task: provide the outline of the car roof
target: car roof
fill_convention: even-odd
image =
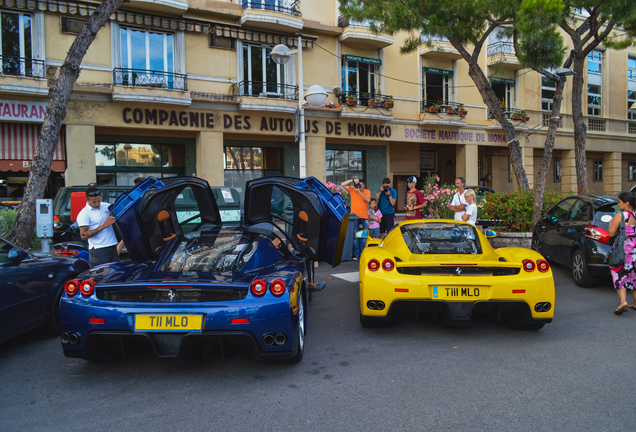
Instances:
[[[573,195],[570,197],[566,197],[566,199],[575,198],[584,199],[582,200],[590,201],[591,200],[596,208],[598,208],[607,205],[612,205],[618,202],[618,194],[596,194],[590,193],[588,194],[581,194]]]

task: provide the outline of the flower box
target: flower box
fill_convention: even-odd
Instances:
[[[521,120],[521,115],[519,114],[512,114],[511,117],[512,120]]]
[[[528,122],[529,120],[529,116],[525,115],[522,117],[522,121],[524,122]]]
[[[459,115],[462,116],[466,116],[467,114],[467,110],[461,109],[459,111]]]
[[[428,108],[428,111],[431,113],[439,113],[440,109],[440,107],[436,107],[432,106]]]
[[[447,108],[446,110],[446,114],[452,114],[452,115],[456,114],[456,110],[451,108]]]
[[[347,99],[347,101],[346,101],[348,106],[356,106],[358,104],[358,100],[356,99]]]
[[[392,109],[394,106],[394,102],[384,102],[384,105],[383,103],[384,108],[388,109]]]
[[[368,106],[374,107],[378,107],[380,106],[380,102],[376,101],[370,101],[372,100],[368,101]]]

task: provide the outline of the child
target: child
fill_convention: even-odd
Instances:
[[[375,198],[371,198],[369,204],[368,222],[369,237],[374,238],[380,238],[380,223],[382,218],[382,214],[377,207],[377,202]]]

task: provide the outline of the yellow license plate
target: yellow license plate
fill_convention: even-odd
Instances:
[[[479,299],[486,296],[486,287],[472,287],[450,286],[432,286],[432,297],[435,299],[468,300]]]
[[[150,314],[139,314],[135,316],[135,330],[140,331],[190,331],[194,330],[201,331],[203,320],[203,316],[198,314],[194,315]]]

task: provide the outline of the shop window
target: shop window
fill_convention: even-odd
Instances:
[[[276,64],[271,57],[272,48],[260,46],[244,44],[242,48],[243,80],[239,84],[239,89],[240,95],[249,96],[275,98],[297,100],[297,86],[288,86],[286,83],[286,70],[285,65]]]
[[[599,51],[592,51],[587,58],[587,70],[588,86],[587,90],[588,106],[588,115],[598,116],[602,116],[602,64],[603,54]]]
[[[594,181],[597,182],[603,181],[603,160],[594,160]]]
[[[338,185],[344,181],[355,177],[365,179],[366,170],[364,152],[362,151],[334,150],[326,150],[326,178],[327,182],[332,182]]]
[[[32,18],[30,14],[16,12],[0,11],[0,34],[2,51],[1,54],[1,62],[2,74],[43,78],[43,63],[41,66],[39,61],[33,60],[32,39]]]
[[[636,58],[628,58],[628,94],[627,98],[628,120],[636,120]]]
[[[628,181],[636,181],[636,161],[631,161],[629,162],[628,171]]]
[[[237,190],[243,200],[245,183],[250,180],[264,177],[284,175],[282,153],[282,149],[278,148],[244,147],[233,147],[229,146],[225,147],[224,158],[224,186],[233,188]]]
[[[561,182],[562,176],[562,160],[560,159],[554,159],[554,182],[558,183]]]
[[[545,77],[542,77],[542,86],[541,90],[542,96],[542,110],[547,111],[552,111],[553,98],[555,94],[556,88],[556,82]]]
[[[350,61],[343,56],[342,63],[342,89],[345,95],[350,95],[354,98],[361,101],[361,105],[366,105],[369,99],[380,94],[379,85],[379,79],[380,65],[366,62]],[[369,59],[371,62],[373,59]]]
[[[158,178],[167,177],[177,175],[183,175],[184,161],[184,150],[182,145],[150,144],[116,143],[118,144],[96,144],[95,148],[96,166],[98,184],[133,185],[136,178],[152,176]]]

